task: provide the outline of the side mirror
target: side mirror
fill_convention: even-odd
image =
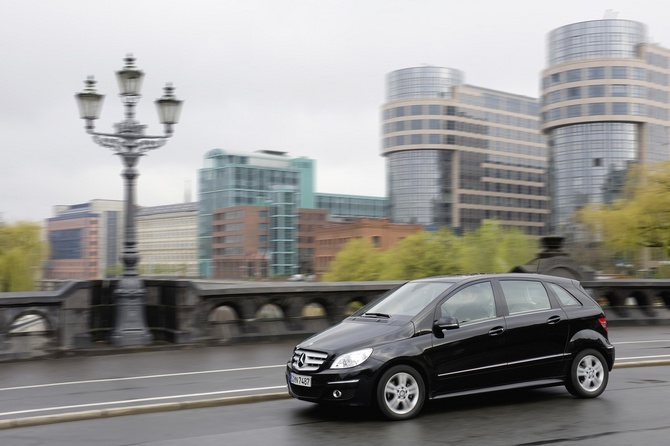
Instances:
[[[460,327],[458,320],[455,318],[447,316],[442,317],[434,323],[434,329],[437,331],[456,329]]]

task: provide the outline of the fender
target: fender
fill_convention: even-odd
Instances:
[[[600,352],[605,358],[608,364],[609,370],[611,371],[614,361],[614,347],[606,337],[593,330],[586,329],[577,331],[569,341],[565,352],[571,355],[571,356],[578,352],[587,348],[591,348]]]

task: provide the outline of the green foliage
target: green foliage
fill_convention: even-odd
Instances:
[[[435,232],[421,231],[407,237],[385,252],[381,252],[373,247],[371,241],[360,239],[351,240],[338,254],[332,263],[330,271],[323,276],[325,281],[403,280],[432,276],[469,273],[505,272],[534,258],[537,251],[537,240],[517,230],[504,229],[498,222],[486,222],[477,230],[459,237],[447,229],[441,229]]]
[[[670,162],[665,161],[644,166],[638,166],[629,173],[623,198],[611,204],[592,204],[580,210],[575,218],[589,233],[590,239],[601,240],[604,246],[613,250],[620,256],[631,259],[638,257],[641,247],[660,247],[666,255],[670,249],[670,175]]]
[[[21,222],[11,225],[0,225],[0,292],[32,291],[35,287],[35,281],[38,271],[46,257],[47,245],[40,237],[41,229],[38,224],[27,222]]]
[[[516,266],[524,264],[533,258],[537,252],[537,241],[518,230],[505,228],[497,221],[485,221],[477,230],[464,234],[462,238],[463,249],[461,262],[464,271],[471,273],[494,273],[507,272]]]
[[[388,250],[384,255],[386,267],[379,278],[383,280],[406,279],[412,279],[430,276],[453,274],[461,272],[458,260],[461,247],[458,239],[452,232],[444,229],[434,232],[421,231],[405,238],[394,247]]]
[[[367,240],[360,238],[350,240],[338,254],[331,264],[331,270],[323,276],[325,281],[355,281],[378,280],[382,270],[383,263],[381,253],[373,245],[371,240]]]

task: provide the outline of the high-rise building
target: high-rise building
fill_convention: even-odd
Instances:
[[[295,274],[312,268],[306,259],[311,258],[311,248],[300,242],[299,217],[302,210],[322,209],[335,216],[384,217],[387,206],[387,198],[344,195],[322,194],[315,193],[315,161],[305,157],[291,158],[284,152],[271,151],[237,152],[214,149],[205,154],[205,167],[199,170],[199,186],[200,201],[198,230],[200,275],[207,278],[231,276],[240,277],[239,264],[251,273],[248,278],[258,274],[262,258],[257,258],[255,263],[244,263],[240,257],[250,252],[262,251],[261,257],[267,257],[266,274],[271,277]],[[242,243],[245,222],[253,214],[238,208],[239,214],[226,211],[241,206],[268,208],[263,222],[252,220],[250,224],[263,224],[267,226],[267,241],[253,246]],[[220,218],[236,218],[235,225],[214,220],[215,213]],[[236,272],[232,273],[231,265],[237,265]],[[250,233],[245,237],[256,237]]]
[[[184,277],[198,277],[197,246],[197,227],[198,203],[192,202],[174,204],[140,208],[137,212],[136,217],[138,250],[140,254],[140,269],[143,274],[152,275],[164,275]]]
[[[610,202],[616,198],[623,185],[628,169],[635,163],[647,163],[670,159],[669,133],[670,117],[670,50],[648,41],[646,26],[639,22],[616,19],[603,19],[570,24],[551,31],[548,36],[547,68],[542,72],[542,129],[547,136],[550,150],[550,192],[552,200],[551,231],[559,233],[569,233],[574,212],[585,204]]]
[[[279,276],[288,277],[297,274],[312,274],[315,244],[314,235],[316,229],[326,224],[327,211],[317,209],[297,209],[295,217],[287,218],[286,208],[279,203],[269,202],[262,206],[238,206],[218,209],[214,211],[213,222],[213,277],[219,279],[265,279]]]
[[[547,186],[547,152],[545,139],[539,129],[539,102],[533,98],[464,84],[463,72],[450,68],[423,66],[393,71],[386,76],[386,102],[383,107],[382,152],[387,161],[387,185],[390,207],[390,218],[393,223],[420,224],[429,227],[445,226],[458,232],[477,229],[485,219],[495,219],[505,226],[519,228],[529,234],[538,235],[545,234],[549,211],[549,202]]]
[[[46,220],[46,236],[49,243],[49,258],[45,265],[44,278],[59,280],[82,280],[97,279],[114,276],[120,263],[123,235],[124,202],[115,200],[96,200],[86,203],[64,206],[54,206],[54,217]]]

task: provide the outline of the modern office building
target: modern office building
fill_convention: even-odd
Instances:
[[[54,207],[54,216],[46,221],[46,236],[49,243],[49,258],[45,265],[44,278],[54,280],[84,280],[97,279],[115,276],[119,266],[122,247],[123,231],[124,202],[115,200],[96,200],[85,203],[66,206],[60,205]]]
[[[205,154],[205,167],[199,170],[199,186],[200,201],[198,231],[199,246],[198,250],[200,274],[204,278],[221,277],[225,270],[227,275],[232,271],[229,266],[239,261],[240,250],[255,249],[238,245],[244,224],[243,218],[251,218],[244,212],[237,216],[236,226],[223,224],[213,218],[215,214],[232,219],[229,209],[243,206],[255,206],[267,208],[267,221],[255,224],[267,224],[269,237],[264,248],[269,259],[268,272],[270,277],[292,275],[306,268],[309,247],[301,247],[299,225],[301,211],[312,209],[322,209],[335,216],[360,216],[383,217],[387,206],[386,198],[315,193],[315,161],[305,157],[291,158],[284,152],[271,151],[237,152],[214,149]],[[253,275],[258,274],[258,265],[253,267]],[[213,265],[215,255],[218,266]],[[216,239],[213,233],[216,224]],[[238,240],[229,245],[229,240]],[[228,260],[223,256],[231,256]]]
[[[587,203],[606,203],[616,199],[625,181],[626,173],[634,163],[647,163],[670,159],[669,131],[670,119],[670,50],[648,41],[646,26],[639,22],[616,19],[604,19],[566,25],[550,32],[548,36],[547,68],[542,72],[542,129],[547,136],[550,150],[550,190],[552,202],[551,231],[558,233],[570,233],[573,213]]]
[[[495,219],[508,227],[519,228],[531,235],[545,235],[549,211],[549,201],[547,185],[547,149],[545,139],[540,131],[538,99],[464,84],[464,73],[455,69],[431,66],[422,66],[392,71],[386,77],[386,102],[383,106],[382,129],[382,154],[387,159],[387,188],[389,196],[390,218],[393,223],[419,224],[431,228],[445,226],[458,232],[474,230],[486,219]]]
[[[269,203],[263,206],[237,206],[215,210],[213,221],[213,277],[220,279],[256,280],[277,277],[288,277],[295,274],[312,274],[315,243],[314,234],[316,229],[326,225],[327,211],[318,209],[298,209],[295,222],[292,216],[287,216],[285,206]],[[280,235],[283,231],[286,235],[280,241]]]
[[[192,202],[141,208],[137,211],[136,218],[137,244],[140,255],[140,262],[139,267],[142,274],[156,276],[164,275],[182,277],[198,277],[197,240],[197,229],[198,203]]]

